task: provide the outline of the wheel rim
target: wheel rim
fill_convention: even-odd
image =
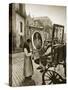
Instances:
[[[62,83],[63,79],[57,72],[51,70],[47,70],[49,71],[45,72],[44,77],[44,79],[43,79],[45,83],[45,84],[49,85],[50,84],[57,84]]]

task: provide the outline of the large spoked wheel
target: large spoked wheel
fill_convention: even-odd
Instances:
[[[48,70],[44,72],[43,71],[42,79],[43,83],[41,84],[45,85],[54,84],[58,84],[65,83],[65,80],[56,72],[52,70]]]

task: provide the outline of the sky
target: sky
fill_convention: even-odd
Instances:
[[[65,26],[65,30],[66,32],[66,7],[64,6],[52,6],[44,5],[30,4],[26,4],[26,12],[28,16],[30,13],[31,17],[37,17],[44,16],[48,16],[51,20],[53,24],[56,23],[57,24],[64,25]]]

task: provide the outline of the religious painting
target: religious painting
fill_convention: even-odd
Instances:
[[[34,32],[33,37],[33,47],[36,49],[41,49],[42,45],[42,38],[40,33],[38,32]]]

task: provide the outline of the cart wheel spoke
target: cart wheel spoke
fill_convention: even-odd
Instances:
[[[57,77],[57,73],[55,73],[55,77]]]
[[[52,75],[50,71],[49,70],[47,73],[49,76],[50,78]]]
[[[54,72],[50,71],[50,74],[53,75],[53,73]]]
[[[45,75],[45,77],[50,78],[49,76]]]
[[[49,82],[49,85],[53,83],[51,82],[53,81]]]
[[[50,77],[50,73],[48,72],[47,73]]]

